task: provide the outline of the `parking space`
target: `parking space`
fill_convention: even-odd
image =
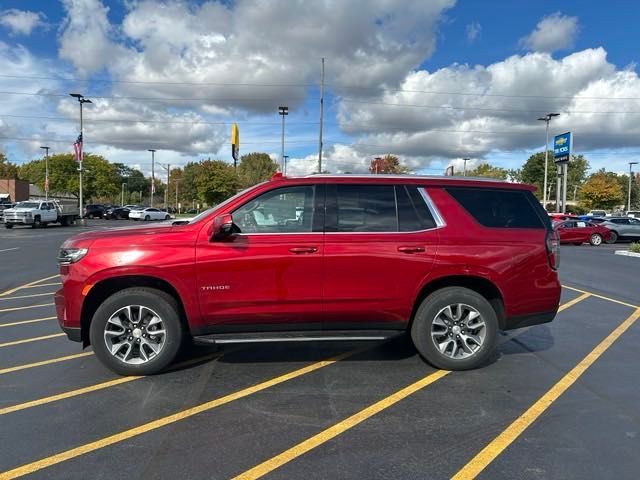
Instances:
[[[561,277],[563,282],[562,307],[554,323],[502,333],[498,351],[485,368],[464,372],[444,372],[428,366],[404,339],[375,343],[260,344],[215,348],[191,346],[168,372],[152,377],[119,377],[104,368],[91,353],[62,336],[53,315],[52,294],[60,286],[55,267],[56,250],[67,236],[82,230],[114,227],[106,221],[91,221],[87,227],[51,228],[34,232],[22,228],[0,233],[0,444],[0,480],[28,475],[34,478],[92,478],[305,478],[309,479],[422,478],[637,478],[640,462],[640,387],[635,366],[640,335],[640,292],[637,285],[637,265],[627,258],[615,256],[611,247],[562,247]]]

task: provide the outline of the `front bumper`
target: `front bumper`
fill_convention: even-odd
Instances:
[[[68,338],[73,341],[80,342],[82,341],[81,326],[70,326],[68,315],[68,308],[67,310],[64,294],[64,289],[60,288],[54,295],[54,302],[56,310],[56,314],[58,322],[63,332],[67,334]]]

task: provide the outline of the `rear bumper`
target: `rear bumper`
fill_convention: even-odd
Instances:
[[[532,326],[551,322],[557,314],[557,309],[552,311],[528,315],[513,317],[505,319],[504,330],[508,330]]]

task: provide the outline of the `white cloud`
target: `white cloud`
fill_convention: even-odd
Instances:
[[[422,70],[409,73],[401,85],[402,91],[388,91],[373,101],[380,103],[353,103],[345,99],[340,103],[338,119],[343,130],[359,136],[353,146],[360,152],[372,154],[385,150],[405,157],[407,163],[420,162],[424,166],[434,159],[450,159],[466,157],[489,159],[492,151],[519,151],[543,147],[544,126],[535,119],[549,111],[557,111],[563,114],[552,122],[552,133],[571,130],[575,133],[575,149],[583,151],[592,149],[640,146],[640,126],[637,113],[619,114],[600,114],[587,112],[627,111],[640,112],[640,100],[614,101],[611,97],[640,98],[640,79],[635,71],[617,69],[607,61],[605,49],[597,48],[575,53],[557,60],[545,53],[532,53],[521,56],[514,56],[487,66],[454,65],[432,72]],[[392,104],[422,105],[424,107],[400,107]],[[422,93],[418,92],[450,92],[444,94]],[[455,95],[458,91],[469,95]]]
[[[475,21],[465,26],[465,31],[466,37],[469,43],[472,43],[480,36],[482,29],[481,25]]]
[[[520,40],[520,44],[528,50],[544,52],[552,52],[556,50],[571,48],[573,45],[579,29],[578,18],[564,15],[559,12],[557,12],[550,15],[546,16],[537,24],[535,29],[528,35]]]
[[[15,9],[11,9],[0,12],[0,24],[9,30],[11,35],[23,35],[28,36],[36,28],[46,26],[45,20],[46,18],[44,14],[40,12],[26,11]]]

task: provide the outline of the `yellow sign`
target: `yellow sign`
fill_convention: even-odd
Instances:
[[[238,149],[239,149],[239,130],[237,124],[233,123],[231,129],[231,144],[234,146]]]

